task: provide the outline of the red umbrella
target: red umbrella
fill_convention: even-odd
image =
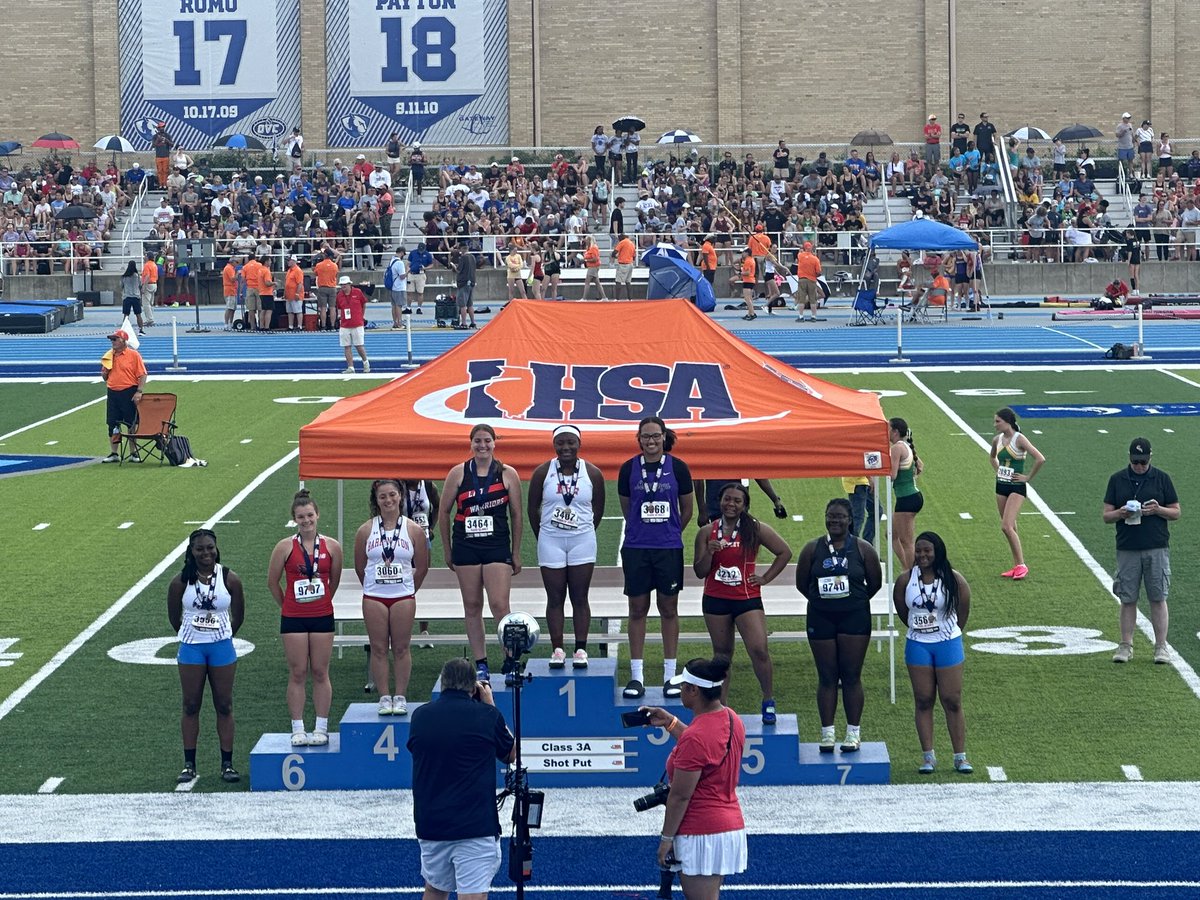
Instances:
[[[40,137],[31,145],[37,147],[55,149],[79,149],[79,145],[71,136],[56,132],[51,132]]]

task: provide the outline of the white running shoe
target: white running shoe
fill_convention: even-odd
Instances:
[[[420,643],[420,649],[434,649],[434,644],[430,642],[424,641]],[[419,633],[423,639],[429,637],[429,632],[426,630],[424,630]]]
[[[377,711],[379,715],[392,715],[394,707],[393,704],[393,698],[387,694],[380,697]]]
[[[370,362],[364,359],[363,364],[363,373],[370,373],[371,369]]]
[[[587,668],[588,664],[588,657],[586,651],[582,649],[575,650],[572,660],[572,667],[578,669]]]
[[[555,648],[550,659],[549,666],[552,669],[561,669],[565,667],[566,656],[565,651],[561,648]]]
[[[353,366],[350,366],[343,370],[343,374],[355,374],[355,370]]]
[[[393,704],[392,715],[402,716],[407,715],[408,711],[406,703],[406,698],[402,695],[397,695],[392,698]]]

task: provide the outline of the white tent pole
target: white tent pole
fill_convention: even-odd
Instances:
[[[893,527],[892,515],[893,503],[893,487],[891,477],[886,477],[886,508],[888,512],[886,516],[887,548],[887,556],[885,590],[895,582],[894,567],[894,552],[892,539]],[[893,635],[889,640],[890,699],[892,704],[896,704],[895,665],[895,644],[896,640]],[[890,631],[895,631],[894,611],[893,606],[889,603],[888,612],[888,626]],[[878,493],[877,496],[877,510],[878,508]]]
[[[343,533],[344,501],[344,481],[341,479],[337,479],[337,507],[338,511],[337,520],[337,536],[339,544],[344,546]]]

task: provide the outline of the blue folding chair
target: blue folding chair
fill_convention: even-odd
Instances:
[[[855,326],[873,325],[884,324],[885,320],[883,311],[886,307],[886,302],[880,302],[877,297],[877,290],[873,289],[869,290],[860,288],[857,293],[852,308],[852,318],[849,324]]]

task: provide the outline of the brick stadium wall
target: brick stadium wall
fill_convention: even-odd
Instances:
[[[509,18],[511,144],[533,143],[535,103],[540,103],[542,144],[585,144],[594,126],[626,111],[643,116],[651,133],[683,126],[714,142],[769,143],[784,135],[793,143],[842,141],[861,128],[880,128],[899,140],[918,140],[926,114],[936,112],[945,126],[953,121],[949,103],[947,0],[894,0],[884,5],[838,0],[818,5],[748,0],[511,0]],[[973,125],[984,108],[1002,131],[1028,122],[1052,130],[1078,120],[1110,133],[1122,110],[1176,136],[1200,136],[1200,92],[1183,88],[1200,83],[1200,19],[1180,0],[1095,0],[1070,10],[1047,0],[957,0],[958,105]],[[6,52],[0,58],[0,81],[8,92],[0,137],[29,143],[44,130],[63,130],[84,143],[119,129],[115,0],[41,0],[5,17]],[[301,0],[304,131],[314,137],[325,132],[324,0]],[[537,13],[542,78],[535,86],[531,70],[534,9]]]

